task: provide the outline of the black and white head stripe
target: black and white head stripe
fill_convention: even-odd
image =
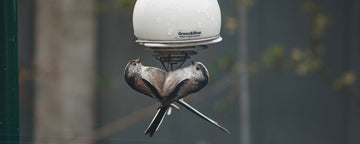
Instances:
[[[209,76],[209,73],[207,69],[204,64],[203,64],[200,62],[196,62],[197,66],[198,64],[200,68],[203,73],[203,74],[208,80]]]

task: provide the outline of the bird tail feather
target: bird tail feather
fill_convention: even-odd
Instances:
[[[197,110],[187,103],[182,99],[180,99],[176,102],[183,106],[187,109],[191,111],[193,113],[199,116],[205,120],[219,128],[228,134],[231,135],[230,131],[225,128],[219,124],[215,121],[211,119]]]
[[[148,127],[144,133],[145,135],[149,135],[149,137],[152,137],[153,135],[158,129],[162,122],[169,107],[170,106],[161,106],[158,110],[156,114]]]

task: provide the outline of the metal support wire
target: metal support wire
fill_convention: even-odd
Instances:
[[[171,71],[175,70],[179,68],[185,63],[187,59],[190,59],[190,57],[197,54],[196,50],[198,50],[206,48],[206,46],[201,46],[203,47],[183,47],[175,48],[177,47],[161,48],[154,48],[152,47],[146,48],[153,51],[153,57],[161,62],[162,66],[164,67],[166,71]],[[174,69],[176,65],[177,65],[176,69]]]

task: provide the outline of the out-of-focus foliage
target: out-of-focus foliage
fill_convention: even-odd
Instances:
[[[94,8],[95,6],[94,10],[95,8],[95,12],[98,13],[104,11],[106,8],[106,6],[104,2],[97,1],[97,3],[96,1]]]
[[[328,18],[324,14],[318,13],[320,14],[315,15],[314,23],[314,27],[312,33],[311,32],[312,37],[316,38],[320,38],[323,35],[326,28],[328,22]]]
[[[235,34],[236,30],[238,26],[237,23],[237,19],[235,17],[225,16],[225,18],[223,20],[225,24],[224,26],[225,30],[226,33],[231,35]]]
[[[119,9],[132,9],[134,7],[136,0],[116,0],[114,6]]]
[[[342,91],[346,88],[349,88],[355,84],[357,76],[355,71],[347,71],[340,75],[341,76],[336,76],[328,69],[324,63],[323,56],[326,51],[326,47],[320,41],[326,31],[329,24],[328,16],[326,14],[322,13],[318,5],[313,1],[307,1],[302,6],[302,10],[309,16],[310,28],[310,39],[308,48],[286,48],[279,44],[273,46],[265,51],[262,55],[262,62],[265,67],[270,68],[277,68],[287,72],[292,70],[296,72],[299,76],[304,76],[308,74],[315,74],[320,76],[333,85],[335,89],[340,90],[346,95],[352,97],[356,96],[358,99],[360,96],[354,91],[356,90],[346,89],[348,91]]]
[[[276,45],[271,48],[266,50],[263,54],[262,57],[262,61],[265,66],[269,68],[274,67],[282,69],[280,70],[288,71],[294,69],[297,74],[301,75],[305,75],[309,73],[313,73],[318,71],[323,66],[323,62],[321,58],[321,54],[320,56],[318,56],[308,49],[306,50],[302,50],[298,48],[288,49],[287,49],[280,45]]]
[[[236,61],[236,56],[232,55],[226,55],[222,57],[218,60],[218,64],[222,70],[229,71],[232,67]]]
[[[276,45],[271,48],[263,52],[262,61],[263,62],[265,66],[269,67],[274,66],[278,66],[282,64],[284,60],[284,47],[281,45]]]
[[[321,13],[319,8],[316,4],[316,3],[312,1],[307,1],[309,2],[305,2],[302,6],[302,10],[310,16],[310,19],[312,27],[311,33],[311,37],[316,38],[320,38],[324,33],[327,27],[328,23],[328,18],[325,14]]]
[[[302,51],[298,49],[294,49],[290,60],[292,60],[294,65],[289,66],[291,67],[292,66],[294,67],[297,74],[302,75],[306,75],[306,74],[318,71],[323,66],[323,62],[320,57],[314,56],[314,54],[310,51],[308,50]]]
[[[244,4],[245,2],[246,7],[250,7],[254,6],[256,1],[254,0],[244,0]]]
[[[350,72],[343,73],[343,75],[337,79],[334,83],[334,87],[337,89],[342,89],[348,86],[349,86],[353,85],[356,81],[356,77],[357,77],[354,71],[350,71]]]

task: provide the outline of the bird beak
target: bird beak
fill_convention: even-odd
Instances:
[[[191,64],[194,65],[195,65],[194,61],[191,61]]]
[[[139,64],[141,62],[141,58],[138,58],[137,61]]]

